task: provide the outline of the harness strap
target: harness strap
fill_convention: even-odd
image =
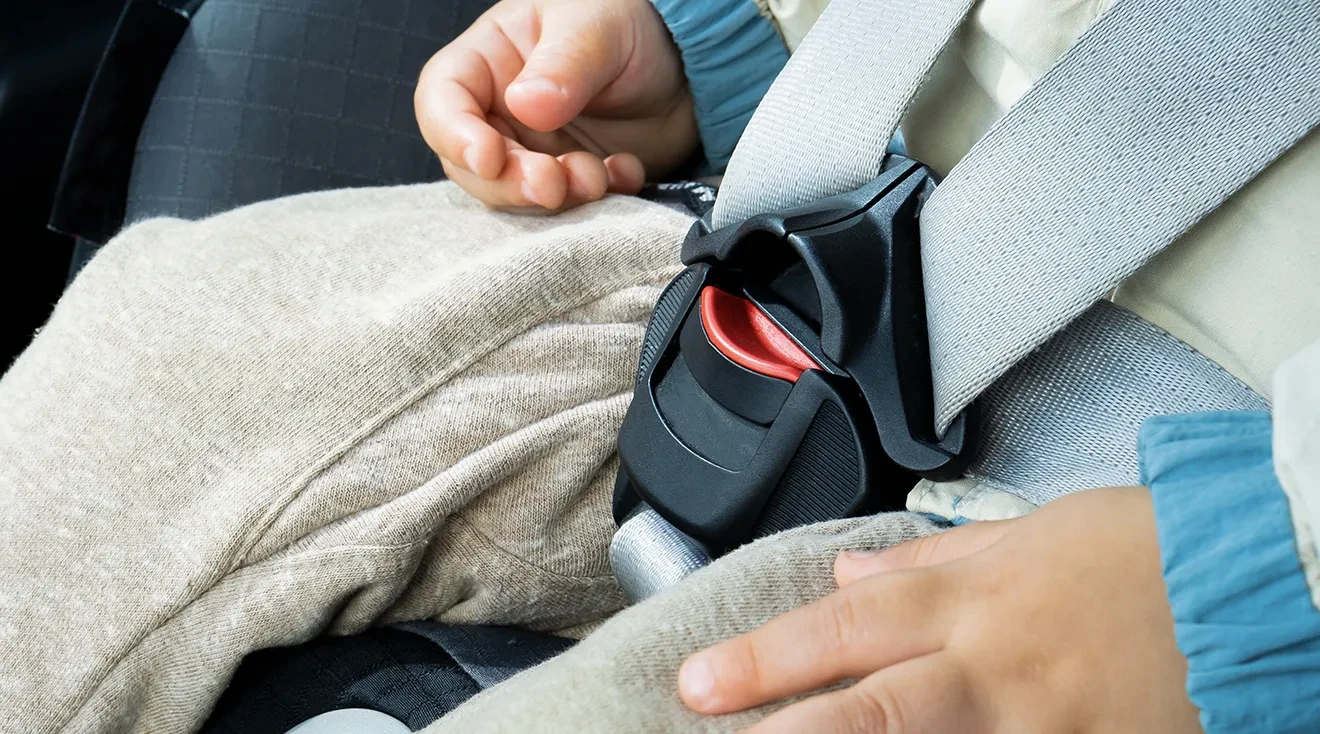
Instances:
[[[1141,423],[1151,415],[1223,410],[1269,410],[1269,403],[1212,361],[1154,325],[1107,301],[1098,302],[1043,347],[1025,358],[982,394],[980,447],[967,475],[1039,505],[1072,491],[1108,486],[1131,486],[1139,483],[1136,440]]]
[[[973,4],[973,0],[833,0],[787,63],[755,111],[729,162],[712,215],[712,225],[717,228],[739,223],[755,215],[816,201],[862,186],[877,177],[890,140],[917,91]]]
[[[923,259],[937,424],[940,430],[1008,370],[1207,215],[1320,123],[1320,6],[1310,0],[1119,0],[950,173],[922,213]],[[715,209],[715,224],[853,189],[876,175],[888,141],[929,68],[968,8],[966,0],[834,0],[757,110],[733,158]]]
[[[999,377],[1186,232],[1320,124],[1320,3],[1311,0],[1120,0],[951,172],[922,213],[923,251],[937,427],[942,428]],[[1165,413],[1170,405],[1150,405]]]

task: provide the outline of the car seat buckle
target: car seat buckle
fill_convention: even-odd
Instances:
[[[916,478],[947,479],[960,476],[971,460],[975,436],[975,405],[959,416],[942,436],[936,435],[921,265],[919,218],[921,207],[935,187],[934,173],[914,160],[890,155],[879,177],[854,191],[713,231],[707,218],[696,222],[683,244],[683,262],[688,265],[661,295],[646,331],[633,399],[619,434],[620,467],[614,494],[614,515],[620,523],[644,502],[715,557],[755,538],[808,523],[902,507]]]

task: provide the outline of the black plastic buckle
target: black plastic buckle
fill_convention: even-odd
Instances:
[[[878,179],[854,191],[787,211],[757,216],[740,225],[711,231],[706,219],[695,224],[683,246],[683,261],[689,265],[662,294],[647,329],[634,397],[619,435],[620,470],[613,499],[616,522],[643,501],[716,556],[750,540],[802,524],[902,507],[916,476],[943,480],[960,476],[974,454],[975,406],[958,417],[941,438],[935,431],[918,224],[919,210],[936,185],[932,171],[910,159],[892,155]],[[731,346],[717,314],[737,314],[744,301],[751,322],[734,325],[751,347]],[[779,353],[791,354],[786,365],[776,364]],[[766,344],[756,340],[777,329]]]

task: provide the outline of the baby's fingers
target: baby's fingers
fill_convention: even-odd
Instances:
[[[642,187],[645,181],[641,162],[630,154],[618,154],[602,160],[594,154],[582,150],[561,155],[556,158],[564,168],[567,179],[567,195],[558,210],[564,210],[601,199],[608,193],[636,194]]]
[[[1018,520],[1000,520],[975,522],[896,545],[877,553],[862,551],[846,551],[835,559],[835,578],[841,588],[878,573],[933,566],[956,561],[978,553],[993,545],[1015,527]]]
[[[609,175],[605,163],[593,154],[579,151],[562,155],[557,158],[565,170],[568,184],[566,199],[561,206],[567,208],[598,200],[606,194],[609,186]]]
[[[946,568],[932,568],[881,574],[838,591],[814,603],[789,611],[751,632],[715,645],[688,658],[679,670],[679,690],[684,703],[699,713],[716,714],[737,711],[789,696],[811,691],[848,678],[862,678],[883,668],[942,649],[952,626],[955,587]]]
[[[419,128],[428,145],[452,167],[458,167],[483,179],[494,179],[502,174],[506,167],[504,136],[487,122],[487,113],[493,101],[495,82],[487,61],[479,54],[468,48],[450,46],[434,56],[423,69],[416,90],[414,99]]]
[[[646,176],[644,166],[639,157],[631,153],[620,153],[606,157],[603,163],[608,175],[608,192],[635,195],[641,190],[646,181]]]
[[[510,148],[506,153],[504,167],[495,178],[485,179],[458,166],[448,159],[442,159],[447,177],[491,208],[500,209],[512,209],[532,207],[554,210],[564,205],[568,195],[569,181],[564,165],[551,156],[522,149]]]
[[[979,710],[971,683],[962,666],[948,653],[936,653],[900,663],[876,673],[847,689],[815,696],[790,706],[767,718],[743,734],[792,734],[808,731],[818,734],[942,734],[948,732],[968,733],[991,730],[991,724]]]

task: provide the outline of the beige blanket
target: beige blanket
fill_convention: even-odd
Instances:
[[[607,565],[614,439],[628,400],[641,333],[658,290],[677,270],[677,247],[688,218],[640,200],[615,198],[549,220],[490,214],[447,183],[407,188],[331,192],[260,204],[197,223],[153,221],[133,227],[111,243],[80,276],[35,341],[0,381],[0,731],[188,731],[200,724],[245,652],[394,620],[430,617],[457,623],[502,623],[570,633],[602,620],[623,605]]]

